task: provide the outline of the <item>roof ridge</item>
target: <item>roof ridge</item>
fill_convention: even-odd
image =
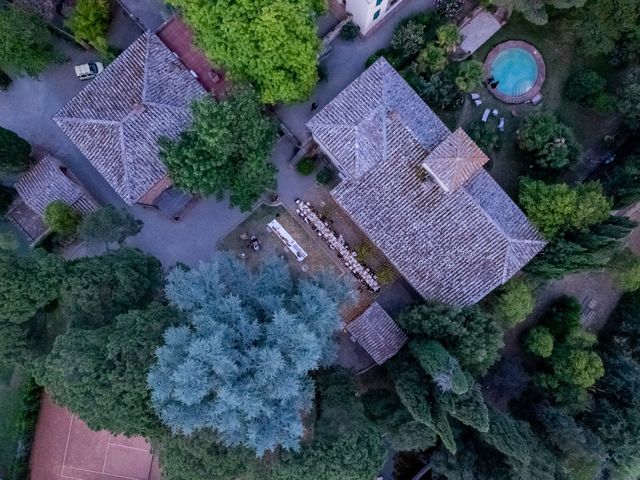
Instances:
[[[146,99],[148,83],[149,67],[148,69],[149,63],[150,53],[151,35],[152,35],[150,30],[148,30],[142,35],[147,37],[146,38],[144,64],[143,68],[144,72],[143,77],[143,81],[141,97],[141,103],[146,103]]]
[[[90,123],[111,126],[118,126],[124,122],[124,118],[122,121],[109,120],[91,119],[73,117],[61,116],[55,116],[51,118],[55,121],[61,121],[75,123]]]

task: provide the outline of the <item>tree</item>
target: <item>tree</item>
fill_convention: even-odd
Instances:
[[[208,99],[195,102],[192,108],[194,117],[192,127],[182,133],[178,141],[161,140],[161,155],[168,167],[171,178],[178,187],[197,193],[221,197],[225,191],[230,191],[230,202],[232,206],[238,206],[244,211],[249,210],[264,190],[275,185],[275,169],[269,160],[275,136],[275,126],[262,111],[255,93],[249,90],[245,90],[219,103]]]
[[[69,319],[72,325],[87,328],[96,328],[111,322],[116,316],[130,310],[143,307],[156,296],[162,285],[162,271],[160,263],[156,258],[147,255],[136,249],[123,248],[98,257],[83,257],[68,264],[68,273],[61,286],[60,305],[62,311]]]
[[[587,182],[574,187],[564,184],[547,184],[542,181],[523,178],[520,183],[519,202],[530,219],[547,239],[552,239],[567,231],[578,231],[583,230],[590,226],[601,222],[608,218],[612,204],[611,199],[604,195],[602,187],[599,182]]]
[[[510,280],[498,290],[492,308],[499,322],[506,327],[512,327],[523,320],[533,311],[534,305],[534,299],[531,287],[524,278],[521,277]]]
[[[494,126],[490,126],[486,123],[477,120],[470,125],[469,135],[474,141],[483,151],[488,152],[500,148],[502,145],[501,134]]]
[[[581,148],[576,140],[572,129],[557,120],[555,116],[545,111],[528,115],[518,130],[518,144],[521,149],[534,154],[536,165],[546,169],[561,169],[567,167],[577,160],[581,152]]]
[[[164,329],[177,323],[176,311],[158,304],[152,304],[144,310],[134,310],[118,316],[113,323],[94,330],[71,328],[57,338],[52,350],[40,364],[38,370],[38,382],[45,386],[54,401],[65,406],[82,419],[93,430],[108,430],[114,434],[151,436],[158,433],[160,425],[153,411],[146,382],[146,375],[154,360],[155,349],[162,343]]]
[[[381,434],[365,416],[361,401],[357,398],[351,375],[339,371],[322,373],[317,382],[317,387],[322,407],[315,423],[313,440],[302,447],[299,452],[285,452],[271,470],[269,478],[275,480],[356,480],[374,477],[382,466],[385,456]]]
[[[417,21],[410,20],[398,27],[394,33],[390,46],[398,58],[403,62],[408,62],[417,56],[425,46],[426,42],[426,35],[427,27],[423,24]]]
[[[445,69],[448,63],[448,60],[444,49],[432,43],[428,43],[421,51],[417,58],[417,69],[422,73],[434,73],[439,72]]]
[[[359,37],[360,33],[360,26],[352,21],[348,21],[341,29],[340,34],[340,38],[346,41],[352,41]]]
[[[640,289],[640,258],[627,248],[615,254],[610,263],[609,262],[608,268],[612,275],[617,285],[621,290],[626,292],[633,291]]]
[[[480,434],[480,438],[486,443],[510,459],[515,465],[524,466],[528,465],[536,454],[536,443],[534,435],[529,426],[526,422],[514,419],[511,415],[491,409],[489,412],[490,426],[488,431]]]
[[[472,92],[481,82],[484,74],[483,71],[483,65],[481,62],[474,60],[469,60],[460,64],[455,82],[459,89],[467,93]]]
[[[625,125],[634,130],[640,129],[640,67],[632,70],[626,77],[622,86],[618,92],[618,109],[623,117]]]
[[[165,292],[171,303],[189,317],[190,324],[168,329],[165,334],[165,344],[156,351],[157,360],[148,377],[154,407],[163,422],[177,432],[188,434],[204,429],[213,429],[226,446],[245,446],[255,450],[260,456],[279,445],[286,449],[297,449],[304,430],[300,413],[309,412],[313,397],[313,385],[307,373],[329,362],[336,350],[332,336],[341,328],[340,305],[350,297],[351,289],[328,273],[294,283],[286,263],[275,258],[265,263],[255,272],[249,271],[245,264],[226,255],[219,255],[213,262],[201,264],[199,268],[189,271],[179,268],[170,272]]]
[[[585,4],[586,0],[490,0],[494,5],[510,8],[520,13],[530,22],[536,25],[543,25],[547,23],[549,19],[548,12],[549,7],[561,9],[565,9],[581,7]]]
[[[454,110],[460,106],[464,100],[464,96],[456,84],[455,79],[449,72],[443,71],[432,75],[428,81],[421,80],[419,88],[412,84],[412,86],[417,92],[431,107],[442,110]]]
[[[436,30],[437,44],[446,51],[450,53],[454,52],[461,40],[462,39],[457,26],[455,23],[448,23],[441,26]]]
[[[412,308],[402,313],[398,318],[399,325],[411,336],[419,336],[440,342],[449,353],[458,360],[462,369],[474,375],[484,375],[498,358],[498,352],[502,345],[502,333],[493,320],[476,307],[461,308],[448,306],[436,303],[427,303]]]
[[[606,85],[606,80],[593,70],[586,69],[574,73],[570,76],[565,89],[566,96],[571,100],[576,101],[585,106],[593,106],[595,99],[605,91]]]
[[[32,164],[32,160],[30,156],[31,150],[29,143],[11,131],[0,127],[0,171],[7,172],[21,172],[25,170]],[[0,15],[3,13],[0,10]]]
[[[36,16],[12,7],[0,9],[0,68],[18,73],[25,72],[30,75],[38,75],[51,63],[58,59],[53,49],[51,36],[43,22]]]
[[[469,383],[456,359],[452,357],[440,343],[432,340],[420,339],[415,339],[410,342],[410,350],[420,365],[432,378],[435,383],[442,392],[451,392],[460,395],[469,391]]]
[[[78,235],[85,241],[89,243],[98,243],[103,242],[108,250],[109,244],[116,242],[121,245],[128,237],[137,235],[141,230],[143,225],[142,221],[136,219],[125,210],[108,205],[86,215],[78,227]]]
[[[527,351],[533,355],[543,358],[548,358],[553,353],[554,338],[548,328],[543,326],[539,326],[533,328],[527,332],[524,343]]]
[[[81,215],[74,209],[61,200],[57,200],[48,204],[44,212],[44,221],[48,228],[54,232],[64,235],[74,234],[81,220]]]
[[[108,0],[78,0],[75,5],[70,17],[65,22],[65,26],[69,28],[79,42],[87,42],[101,54],[106,56],[108,49],[106,35],[111,19],[111,6]]]
[[[15,190],[9,187],[1,186],[0,184],[0,215],[4,215],[12,203],[15,197]]]
[[[623,159],[621,164],[615,166],[610,175],[604,184],[607,193],[613,197],[613,205],[616,209],[630,205],[640,200],[640,155],[632,155]]]
[[[576,31],[580,42],[580,46],[587,55],[595,56],[609,53],[614,50],[618,41],[628,32],[632,31],[637,24],[640,17],[640,8],[635,0],[609,0],[605,2],[591,1],[579,12]]]
[[[263,103],[302,101],[310,95],[317,81],[317,57],[320,45],[316,30],[315,18],[324,7],[324,3],[317,0],[303,0],[295,2],[288,0],[256,0],[249,2],[229,2],[225,0],[171,0],[172,5],[180,9],[186,22],[193,28],[197,43],[214,63],[222,64],[237,78],[244,78],[254,84]]]

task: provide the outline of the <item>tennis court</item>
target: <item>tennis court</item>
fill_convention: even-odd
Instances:
[[[43,400],[31,456],[31,478],[35,480],[161,480],[157,463],[150,450],[150,445],[141,437],[128,437],[113,435],[106,431],[91,431],[85,423],[65,409],[54,404],[46,395]]]

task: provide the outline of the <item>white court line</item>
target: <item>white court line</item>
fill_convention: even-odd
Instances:
[[[71,430],[74,416],[72,414],[71,416],[68,431],[63,460],[61,470],[61,476],[62,476],[64,468],[66,462],[68,446],[70,438]]]
[[[110,440],[115,437],[110,434],[109,441],[109,445],[114,446],[130,449],[139,451],[147,453],[151,456],[150,448],[144,449],[138,447],[134,447],[117,443],[112,443]]]
[[[110,444],[111,443],[107,442],[107,448],[104,457],[102,472],[105,473],[106,464],[109,450]]]
[[[81,468],[76,467],[68,466],[68,468],[72,468],[79,471],[98,474],[103,475],[107,475],[112,477],[124,479],[129,480],[144,480],[138,477],[131,477],[118,475],[106,472],[101,472],[93,470]],[[76,480],[84,480],[77,477],[73,477],[68,475],[63,474],[60,476]]]

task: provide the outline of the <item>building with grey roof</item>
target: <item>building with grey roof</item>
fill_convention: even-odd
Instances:
[[[128,48],[84,89],[52,118],[125,202],[129,205],[139,203],[151,205],[170,185],[167,170],[159,156],[158,138],[164,137],[175,139],[192,121],[190,106],[193,101],[206,93],[201,85],[155,34],[145,33]]]
[[[313,138],[341,172],[343,181],[331,192],[335,200],[424,298],[454,305],[474,304],[514,275],[544,247],[545,243],[524,214],[483,168],[489,159],[461,128],[452,133],[392,67],[382,57],[307,123]]]
[[[346,326],[346,329],[350,336],[351,340],[360,345],[379,366],[398,353],[403,346],[407,343],[408,337],[404,332],[378,303],[374,302],[364,313]]]
[[[12,222],[31,244],[36,243],[48,233],[48,229],[43,221],[44,212],[49,204],[55,201],[61,201],[73,208],[81,214],[86,214],[97,209],[97,203],[61,163],[51,155],[47,155],[22,175],[14,186],[19,196],[11,205],[7,213],[7,218]]]

